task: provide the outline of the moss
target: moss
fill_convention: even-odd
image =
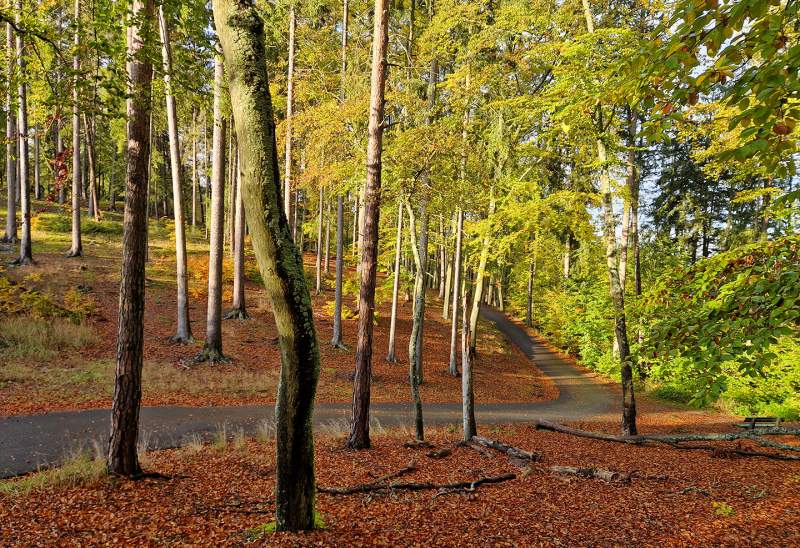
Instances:
[[[252,542],[260,540],[267,536],[277,532],[277,524],[274,520],[265,524],[260,525],[245,531],[245,537],[248,542]],[[323,517],[319,512],[315,510],[314,515],[314,525],[313,529],[317,530],[326,529],[327,525]]]

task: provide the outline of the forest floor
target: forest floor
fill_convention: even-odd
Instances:
[[[0,316],[0,333],[17,333],[15,341],[0,341],[0,353],[9,359],[0,370],[0,416],[109,407],[113,385],[121,248],[120,214],[105,211],[102,223],[84,220],[84,256],[75,260],[63,257],[69,246],[69,220],[52,205],[36,202],[33,235],[35,265],[17,268],[6,265],[16,256],[16,246],[0,246],[0,313],[28,305],[31,313]],[[205,335],[207,291],[207,244],[201,230],[189,230],[190,314],[195,342],[185,345],[170,342],[176,318],[175,260],[169,220],[151,224],[145,322],[145,369],[143,377],[143,405],[215,406],[274,403],[279,369],[277,334],[268,299],[252,256],[247,256],[247,308],[252,319],[223,321],[223,348],[231,363],[191,365],[192,358],[200,352]],[[488,322],[481,321],[478,358],[475,370],[476,400],[484,403],[529,402],[557,399],[558,389]],[[317,397],[320,402],[349,402],[351,398],[355,335],[355,271],[350,265],[345,277],[343,335],[347,350],[332,348],[333,256],[321,295],[312,295],[321,354],[321,374]],[[407,344],[411,329],[411,301],[401,293],[397,323],[396,364],[387,363],[392,279],[381,277],[377,293],[372,402],[408,401]],[[431,290],[426,311],[424,355],[426,372],[421,396],[427,403],[460,402],[461,380],[448,375],[450,323],[442,318],[442,303]],[[85,317],[80,326],[71,326],[68,321],[35,319],[47,305],[27,296],[26,290],[36,291],[48,301],[79,311]],[[230,306],[232,286],[232,260],[227,253],[224,259],[224,309]],[[309,279],[313,287],[315,255],[307,252],[305,258]],[[2,289],[2,277],[16,285]]]

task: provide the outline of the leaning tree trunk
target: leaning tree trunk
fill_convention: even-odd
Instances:
[[[304,273],[302,258],[296,246],[292,243],[290,226],[280,204],[281,190],[275,136],[275,123],[269,89],[263,24],[253,2],[245,0],[215,0],[213,4],[215,23],[227,64],[231,101],[244,171],[242,189],[247,219],[259,268],[269,294],[278,331],[281,351],[281,372],[276,407],[276,530],[308,530],[314,528],[315,481],[312,418],[319,371],[319,355],[310,296]]]
[[[72,214],[71,247],[66,256],[70,257],[78,257],[82,255],[81,223],[81,214],[80,210],[81,200],[81,167],[80,144],[80,107],[79,103],[80,41],[80,0],[75,0],[74,7],[75,30],[74,37],[75,52],[73,56],[73,69],[74,73],[73,80],[72,129],[73,166],[72,181]]]
[[[375,289],[379,239],[379,224],[382,160],[383,125],[385,108],[384,99],[386,76],[386,57],[388,41],[389,0],[375,0],[371,76],[370,108],[368,130],[366,191],[364,197],[365,215],[364,232],[365,236],[361,262],[359,304],[359,318],[353,396],[352,428],[346,446],[355,449],[361,449],[370,447],[369,426],[369,414]]]
[[[398,298],[400,278],[400,263],[402,247],[403,204],[401,200],[398,210],[397,230],[395,251],[394,268],[394,274],[392,298],[388,353],[387,358],[387,362],[392,363],[396,363],[395,346]]]
[[[481,303],[483,296],[486,267],[488,260],[489,247],[491,242],[490,230],[487,230],[483,238],[481,252],[475,282],[475,291],[472,302],[472,306],[470,315],[468,345],[471,355],[476,354],[477,334],[477,326]],[[488,218],[491,218],[495,210],[494,187],[490,188],[490,201],[489,205]]]
[[[337,195],[336,255],[335,275],[334,308],[332,346],[343,349],[342,330],[342,299],[343,265],[344,211],[344,198],[340,191]],[[349,0],[343,0],[342,33],[340,86],[340,102],[344,104],[345,96],[345,83],[347,64],[348,27],[349,15]]]
[[[169,33],[162,3],[158,8],[158,15],[160,34],[162,45],[162,52],[170,151],[170,157],[172,181],[176,260],[177,304],[177,322],[176,331],[170,340],[180,343],[188,343],[193,341],[189,312],[187,259],[185,229],[182,192],[182,171],[178,130],[177,110],[172,85],[172,59]]]
[[[409,340],[409,382],[411,390],[412,403],[415,413],[415,429],[416,439],[420,441],[424,440],[424,427],[420,391],[422,363],[421,356],[421,346],[423,325],[421,320],[424,316],[425,304],[425,289],[424,280],[427,255],[427,239],[425,235],[427,220],[427,204],[423,203],[419,245],[417,241],[415,216],[411,204],[406,204],[409,217],[409,230],[412,251],[416,268],[414,288],[414,297],[412,329]]]
[[[227,361],[223,354],[221,321],[222,317],[222,264],[224,249],[224,216],[226,131],[227,123],[222,113],[224,77],[224,67],[221,54],[216,54],[215,59],[213,114],[213,130],[212,143],[213,151],[211,181],[210,221],[207,316],[206,325],[206,338],[203,349],[194,361],[208,361],[215,363]]]
[[[240,153],[237,146],[235,186],[235,194],[234,201],[235,205],[234,220],[235,230],[233,246],[234,268],[233,293],[233,309],[226,314],[226,319],[237,319],[244,320],[249,318],[246,310],[245,293],[245,255],[244,250],[246,226],[243,201]]]
[[[17,239],[16,203],[17,175],[17,138],[16,118],[14,114],[14,101],[12,87],[14,68],[14,57],[11,53],[15,49],[13,28],[10,22],[6,24],[6,51],[9,52],[7,69],[7,80],[9,84],[7,87],[6,104],[6,164],[7,202],[5,235],[3,239],[4,242],[15,243]]]
[[[459,292],[461,291],[461,276],[463,225],[463,212],[459,206],[456,212],[455,248],[454,252],[453,269],[452,294],[452,310],[451,333],[450,349],[449,372],[451,376],[458,376],[457,359],[457,333]]]
[[[285,125],[284,177],[283,204],[285,214],[288,220],[293,219],[292,214],[292,195],[291,191],[292,181],[292,150],[293,128],[294,78],[295,56],[295,39],[296,19],[295,6],[292,0],[289,9],[289,30],[287,88],[287,105]],[[292,223],[292,233],[294,233],[295,225],[296,224]]]
[[[137,454],[137,447],[144,337],[146,218],[147,211],[146,192],[148,178],[149,130],[149,112],[151,108],[151,88],[152,68],[147,56],[142,53],[145,48],[144,39],[153,20],[154,6],[152,0],[133,0],[131,7],[131,25],[128,29],[128,73],[127,126],[128,160],[127,164],[122,261],[122,275],[120,289],[117,354],[115,384],[111,416],[111,430],[107,458],[109,472],[131,477],[141,472]]]
[[[16,40],[17,65],[19,74],[18,96],[19,150],[20,205],[22,220],[19,257],[16,262],[20,264],[29,264],[33,262],[32,253],[31,228],[31,207],[30,200],[28,138],[27,109],[27,87],[25,77],[24,41],[22,33],[17,33]],[[22,11],[22,0],[16,0],[16,23],[20,26]]]

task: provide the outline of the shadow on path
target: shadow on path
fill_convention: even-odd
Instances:
[[[538,418],[560,421],[594,418],[609,412],[613,404],[613,393],[574,365],[551,351],[498,311],[484,306],[482,316],[493,322],[502,333],[539,367],[543,373],[553,379],[560,391],[559,399],[544,402],[483,404],[475,406],[477,424],[528,422]],[[0,418],[0,478],[31,472],[40,467],[59,463],[68,455],[82,449],[105,448],[109,430],[109,409],[91,410]],[[270,429],[274,414],[273,406],[235,406],[195,408],[165,406],[142,408],[141,413],[141,441],[150,449],[180,446],[194,435],[208,440],[225,425],[229,434],[241,430],[250,436],[262,429]],[[375,426],[390,427],[413,424],[412,408],[407,403],[379,403],[371,405],[371,416]],[[316,405],[315,428],[342,430],[347,427],[351,409],[350,404],[321,404]],[[461,403],[425,404],[424,417],[427,424],[461,424]]]

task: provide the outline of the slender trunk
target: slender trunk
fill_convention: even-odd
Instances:
[[[400,278],[400,265],[402,242],[403,204],[401,200],[398,209],[398,215],[394,265],[394,274],[390,324],[389,339],[389,347],[388,351],[387,362],[392,363],[396,363],[395,346],[398,298]]]
[[[29,175],[29,169],[27,109],[27,86],[25,78],[26,72],[24,53],[24,41],[22,33],[17,33],[16,40],[16,53],[19,82],[18,87],[18,126],[19,160],[20,211],[22,220],[19,257],[16,262],[20,264],[29,264],[33,262],[32,253],[31,230],[31,213]],[[16,22],[20,26],[22,11],[22,0],[16,0]]]
[[[85,131],[86,154],[88,169],[87,176],[89,187],[89,199],[90,209],[89,214],[96,222],[100,220],[100,214],[98,202],[98,196],[97,187],[95,182],[96,168],[96,158],[95,137],[93,124],[84,113],[83,120]]]
[[[533,290],[533,286],[536,274],[536,259],[535,256],[533,261],[531,261],[527,286],[526,311],[525,323],[528,327],[532,327],[532,312]]]
[[[483,238],[481,252],[475,282],[475,292],[472,302],[472,307],[470,315],[469,332],[469,351],[470,355],[476,354],[477,334],[477,325],[483,294],[485,273],[488,260],[489,247],[491,242],[490,232],[488,229]],[[489,205],[488,218],[492,217],[495,211],[494,187],[490,188],[490,201]]]
[[[225,319],[237,319],[244,320],[249,318],[246,308],[245,293],[245,255],[244,251],[246,227],[243,201],[241,164],[239,147],[237,147],[235,183],[234,202],[234,220],[235,232],[233,246],[234,269],[233,288],[233,309],[226,314]]]
[[[411,204],[406,204],[409,217],[409,231],[411,247],[416,267],[414,290],[413,321],[411,334],[409,340],[409,377],[412,401],[415,411],[415,432],[417,440],[424,440],[424,429],[421,400],[419,387],[422,382],[422,350],[421,346],[424,314],[425,308],[425,290],[424,281],[427,252],[427,204],[423,203],[421,207],[420,232],[419,245],[417,241],[415,216]]]
[[[318,220],[318,226],[316,248],[316,294],[319,295],[322,288],[322,278],[323,242],[324,209],[324,190],[322,186],[320,186],[319,195]]]
[[[211,192],[209,239],[209,263],[206,338],[203,350],[196,360],[201,361],[207,360],[213,362],[225,361],[222,344],[222,265],[224,250],[224,215],[226,132],[227,123],[222,113],[224,74],[223,60],[219,51],[215,57],[213,116]]]
[[[147,30],[135,25],[152,26],[154,8],[152,0],[133,0],[131,7],[131,24],[128,28],[128,78],[127,121],[128,163],[127,167],[123,240],[122,276],[120,287],[117,353],[114,392],[111,415],[111,430],[107,458],[110,473],[133,477],[141,472],[137,452],[139,413],[140,408],[144,334],[146,219],[146,190],[148,178],[147,160],[150,147],[148,113],[151,109],[150,94],[152,71],[148,58],[142,54]]]
[[[447,252],[446,240],[443,233],[442,235],[443,240],[442,251],[442,261],[446,264],[445,271],[443,302],[442,318],[446,321],[449,317],[450,297],[452,288],[453,266],[453,260],[448,261],[447,259],[449,255]],[[452,222],[452,231],[455,232],[457,221],[454,215]],[[457,302],[453,301],[454,308],[457,308]]]
[[[285,125],[285,130],[284,189],[283,194],[285,215],[289,220],[293,219],[292,212],[292,196],[291,192],[292,182],[292,150],[293,128],[294,77],[295,57],[295,40],[296,20],[295,5],[291,1],[289,9],[289,33],[288,56],[287,91],[287,105]],[[292,237],[294,238],[295,223],[292,223]]]
[[[216,26],[227,62],[231,101],[244,169],[242,190],[247,219],[259,268],[270,298],[279,336],[281,355],[281,371],[276,407],[276,531],[314,529],[315,484],[312,418],[319,371],[319,355],[310,296],[305,278],[302,257],[292,242],[288,219],[280,209],[281,189],[275,137],[275,122],[269,89],[263,24],[252,2],[239,0],[215,0],[213,4]]]
[[[61,133],[61,120],[60,116],[56,123],[56,144],[55,183],[58,193],[58,205],[64,205],[66,198],[65,178],[66,168],[64,158],[64,146],[63,137]],[[64,172],[62,173],[62,167],[63,166]]]
[[[324,273],[329,275],[330,269],[330,243],[331,221],[331,201],[327,200],[326,204],[325,225],[324,257]]]
[[[355,449],[369,448],[370,444],[369,429],[369,420],[374,304],[379,237],[379,226],[384,108],[384,96],[386,77],[386,57],[388,41],[389,0],[375,0],[371,77],[370,109],[369,113],[367,159],[367,173],[365,199],[365,238],[361,264],[359,302],[359,316],[353,396],[352,428],[346,446]]]
[[[73,80],[72,129],[73,168],[72,179],[72,225],[71,236],[72,244],[67,256],[72,257],[82,256],[81,221],[80,203],[81,195],[81,166],[80,143],[80,109],[79,100],[80,58],[79,54],[80,48],[80,0],[75,0],[74,5],[75,30],[74,37],[75,52],[73,58],[73,67],[74,75]]]
[[[177,110],[172,85],[172,59],[169,33],[162,3],[158,7],[158,16],[162,50],[166,104],[169,138],[174,220],[175,229],[176,267],[177,293],[177,321],[176,332],[171,338],[174,342],[187,343],[193,341],[189,313],[187,259],[182,190],[182,171],[178,130]]]
[[[109,203],[109,211],[116,211],[116,200],[117,196],[116,179],[117,158],[118,154],[117,147],[115,143],[114,145],[112,159],[111,171],[109,183],[110,196]]]
[[[469,342],[471,338],[471,322],[468,316],[467,312],[469,304],[469,292],[467,288],[469,284],[464,284],[462,306],[462,407],[463,435],[464,441],[469,441],[473,436],[477,435],[477,430],[474,407],[473,372],[472,367],[475,354],[474,348]],[[473,298],[473,303],[477,301]]]
[[[452,299],[453,305],[451,325],[450,357],[449,364],[449,373],[453,376],[458,376],[457,359],[457,335],[458,330],[457,326],[459,305],[458,305],[462,282],[461,279],[461,274],[463,226],[463,213],[460,207],[456,211],[455,245],[453,265]]]
[[[33,161],[34,168],[34,193],[35,199],[40,200],[42,196],[40,154],[40,140],[39,127],[34,127],[34,163]]]
[[[197,160],[197,112],[194,108],[192,115],[192,190],[191,225],[194,229],[197,225],[197,221],[199,190]]]
[[[563,264],[563,273],[564,279],[568,280],[570,277],[571,264],[572,242],[572,234],[568,229],[565,235],[564,247]]]
[[[352,241],[351,250],[353,257],[356,257],[358,253],[358,248],[357,244],[358,238],[358,218],[359,200],[358,195],[359,194],[355,193],[354,198],[354,207],[352,229]]]
[[[337,216],[336,239],[336,261],[334,311],[333,320],[333,333],[331,345],[338,348],[344,347],[342,336],[342,294],[343,272],[343,251],[344,207],[344,198],[340,193],[337,197]]]

